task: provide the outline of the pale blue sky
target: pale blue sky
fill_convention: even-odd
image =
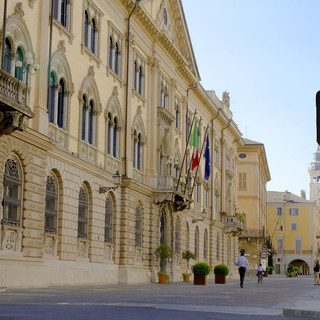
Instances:
[[[233,117],[244,137],[260,142],[265,145],[271,180],[266,186],[269,191],[289,191],[299,196],[303,188],[309,197],[309,182],[308,167],[317,148],[315,121],[315,94],[320,88],[320,0],[182,0],[189,31],[203,87],[208,90],[214,90],[220,99],[224,90],[230,93],[230,108],[233,113]]]

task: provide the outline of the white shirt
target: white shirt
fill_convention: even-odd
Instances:
[[[262,266],[259,266],[257,269],[258,272],[263,272],[264,270]]]
[[[235,262],[235,266],[236,264],[240,269],[240,267],[244,267],[248,266],[248,261],[244,256],[240,256]]]

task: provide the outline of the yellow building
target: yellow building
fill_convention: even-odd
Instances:
[[[207,261],[211,267],[219,263],[226,263],[234,273],[234,261],[238,255],[238,232],[245,228],[233,210],[237,201],[237,148],[244,144],[229,107],[229,95],[226,91],[220,101],[213,91],[207,92],[200,84],[200,78],[180,0],[150,0],[146,2],[121,0],[55,0],[53,10],[49,7],[52,1],[10,0],[2,30],[5,35],[0,87],[0,199],[1,203],[0,286],[22,286],[74,283],[145,282],[155,281],[159,263],[154,253],[161,242],[174,248],[174,256],[165,266],[173,281],[180,281],[186,266],[180,255],[188,249],[197,254],[197,261]],[[208,180],[204,179],[204,158],[202,153],[199,166],[194,170],[189,170],[192,152],[187,142],[197,120],[200,149],[208,133],[210,145],[211,174]],[[3,16],[4,6],[0,2],[0,15]]]
[[[246,225],[246,231],[241,233],[239,237],[239,247],[245,249],[249,264],[248,269],[256,270],[260,263],[265,267],[268,261],[260,255],[267,252],[267,244],[266,219],[267,210],[266,193],[266,183],[271,180],[266,156],[265,149],[263,144],[249,139],[243,138],[244,145],[238,148],[238,198],[237,206],[235,210],[245,217]]]
[[[301,274],[312,274],[314,261],[318,253],[317,234],[319,230],[319,206],[313,201],[306,200],[304,197],[297,196],[287,191],[281,192],[267,191],[267,222],[268,234],[270,235],[273,249],[277,252],[274,261],[275,273],[284,273],[289,264],[299,267]]]

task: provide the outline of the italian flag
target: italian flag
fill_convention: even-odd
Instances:
[[[282,216],[281,216],[278,221],[278,225],[281,231],[285,230],[284,229],[284,227],[282,221]]]
[[[190,141],[190,145],[193,146],[192,163],[192,170],[198,166],[199,164],[199,147],[198,138],[197,123],[195,119],[195,122],[194,128]]]

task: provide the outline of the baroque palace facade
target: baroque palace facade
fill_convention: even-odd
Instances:
[[[144,1],[118,0],[53,0],[53,11],[49,0],[9,0],[3,25],[1,84],[0,135],[0,193],[1,201],[0,286],[24,286],[77,283],[127,283],[156,281],[159,263],[154,250],[162,243],[172,246],[175,256],[165,264],[172,281],[180,281],[186,265],[180,254],[188,249],[195,253],[198,261],[207,261],[212,268],[219,263],[227,264],[235,273],[234,261],[238,254],[238,236],[245,226],[235,214],[237,199],[237,148],[245,145],[229,108],[229,96],[226,91],[220,101],[213,91],[208,92],[202,87],[182,7],[181,0],[154,0]],[[204,159],[202,154],[199,166],[188,175],[192,149],[188,146],[188,138],[194,126],[197,121],[200,147],[208,134],[210,146],[211,172],[209,180],[204,180]],[[3,0],[0,5],[1,17],[5,9]],[[115,185],[112,178],[123,178]]]

